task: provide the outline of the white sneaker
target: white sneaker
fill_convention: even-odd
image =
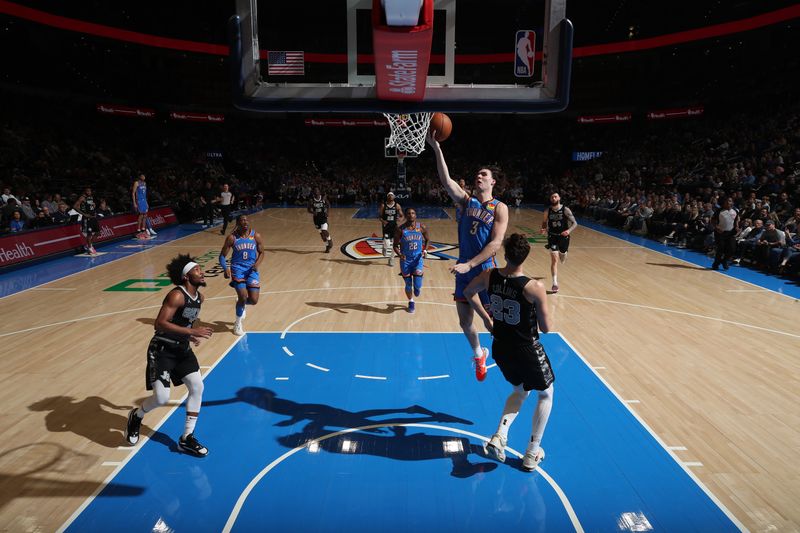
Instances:
[[[236,321],[234,325],[233,333],[238,336],[243,336],[245,333],[243,326],[241,321]]]
[[[150,235],[152,236],[156,236],[158,234],[151,228],[147,230]]]
[[[394,257],[390,255],[388,263],[389,266],[393,266],[394,262]]]
[[[485,453],[501,462],[505,462],[506,456],[504,449],[505,449],[507,442],[507,438],[502,437],[499,433],[495,433],[489,441],[489,442],[484,445],[484,449]]]
[[[522,469],[526,471],[533,471],[537,467],[540,462],[544,460],[545,456],[545,452],[542,448],[538,448],[538,450],[534,453],[529,450],[525,452],[522,465]]]

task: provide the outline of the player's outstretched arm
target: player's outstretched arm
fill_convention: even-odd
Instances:
[[[562,231],[562,236],[567,236],[579,226],[574,215],[570,209],[565,207],[564,212],[568,225],[567,229],[563,233]]]
[[[235,241],[235,237],[233,233],[227,236],[225,240],[219,256],[219,265],[223,268],[225,280],[230,278],[230,265],[227,264],[227,256],[233,246]]]
[[[421,230],[423,237],[424,242],[423,243],[423,254],[427,256],[427,251],[430,240],[429,233],[427,226],[423,224],[421,224]]]
[[[430,130],[427,134],[426,139],[432,150],[436,159],[438,175],[441,183],[453,201],[457,204],[463,204],[467,201],[468,197],[465,192],[450,176],[449,171],[442,152],[440,144],[433,136]]]
[[[260,234],[257,231],[255,234],[255,240],[256,242],[258,255],[253,267],[257,272],[260,265],[264,258],[265,253],[264,252],[264,246],[262,238]]]
[[[540,230],[541,235],[542,234],[546,234],[548,229],[548,227],[549,207],[545,207],[543,214],[543,218]]]
[[[480,300],[478,293],[487,289],[489,281],[489,277],[492,270],[490,269],[484,271],[471,281],[468,286],[464,289],[464,295],[470,305],[483,321],[487,331],[492,332],[493,328],[493,321]]]
[[[400,243],[402,236],[402,230],[399,226],[395,232],[393,243],[393,249],[396,255],[402,259],[403,259],[403,255],[401,254],[401,250]]]
[[[545,333],[551,331],[553,327],[553,323],[547,303],[546,292],[545,286],[539,280],[530,280],[526,285],[524,289],[524,295],[527,300],[535,305],[537,322],[540,330]]]

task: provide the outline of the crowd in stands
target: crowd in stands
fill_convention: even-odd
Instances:
[[[735,264],[743,264],[772,273],[796,276],[800,270],[800,237],[797,230],[800,217],[800,114],[796,107],[770,116],[743,113],[720,120],[678,122],[651,127],[646,135],[636,138],[608,129],[603,133],[610,148],[599,158],[547,181],[547,187],[561,191],[569,200],[574,212],[606,225],[659,241],[665,246],[688,248],[714,255],[717,234],[715,217],[726,198],[731,198],[740,221],[736,236]]]
[[[506,174],[494,190],[508,204],[545,201],[550,191],[557,191],[576,214],[671,245],[712,253],[715,244],[714,216],[726,197],[731,197],[741,221],[737,239],[737,260],[776,273],[796,274],[800,268],[800,238],[796,227],[800,214],[800,112],[794,108],[657,123],[581,126],[565,119],[527,121],[513,117],[481,116],[457,120],[452,138],[443,144],[452,177],[468,179],[480,165],[499,164]],[[265,205],[306,206],[314,186],[319,184],[333,205],[376,205],[396,186],[397,160],[383,157],[383,137],[388,133],[377,128],[330,128],[306,126],[301,117],[254,119],[233,117],[224,124],[192,124],[99,116],[88,110],[68,107],[60,114],[30,111],[0,120],[0,231],[24,231],[75,220],[70,213],[82,188],[92,186],[103,214],[132,212],[131,186],[139,171],[146,174],[150,205],[170,204],[183,222],[203,219],[206,203],[215,201],[223,184],[228,183],[240,208]],[[450,205],[449,197],[439,184],[434,163],[427,150],[418,158],[405,158],[411,204]],[[586,163],[571,163],[570,152],[583,149],[604,151],[601,157]]]

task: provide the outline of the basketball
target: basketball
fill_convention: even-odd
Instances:
[[[434,132],[434,138],[439,142],[445,141],[450,136],[452,129],[452,122],[448,115],[440,112],[437,112],[433,114],[430,125],[430,129]]]

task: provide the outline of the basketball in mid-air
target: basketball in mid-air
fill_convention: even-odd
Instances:
[[[450,118],[446,114],[439,112],[435,112],[431,119],[430,128],[433,133],[434,138],[439,142],[445,141],[450,135],[452,131],[452,123]]]

